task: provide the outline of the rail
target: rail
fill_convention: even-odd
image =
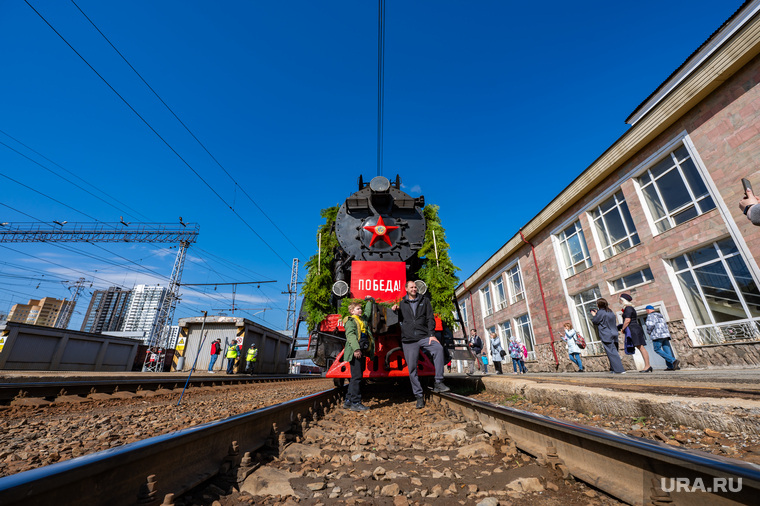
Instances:
[[[726,504],[756,504],[760,493],[760,466],[753,464],[697,451],[677,448],[661,443],[602,429],[561,421],[553,418],[503,406],[499,406],[450,393],[434,394],[434,401],[447,404],[449,408],[469,419],[477,419],[487,432],[509,437],[519,449],[536,457],[567,475],[571,475],[629,504],[717,505]]]
[[[159,436],[6,477],[0,479],[0,502],[5,506],[39,504],[55,504],[59,506],[107,504],[111,506],[158,503],[169,494],[178,495],[188,491],[217,474],[227,475],[232,483],[254,467],[246,453],[258,450],[271,438],[277,441],[278,432],[284,432],[322,412],[338,398],[338,390],[334,389],[321,392],[219,421],[188,428],[171,434]]]
[[[0,383],[0,403],[6,403],[20,396],[43,398],[53,398],[60,395],[63,390],[66,395],[86,395],[90,393],[113,393],[117,391],[135,392],[139,390],[154,390],[158,388],[181,389],[187,379],[184,375],[171,377],[163,376],[140,376],[130,378],[105,379],[89,378],[85,380],[53,381],[39,381],[31,382],[25,381]],[[198,386],[232,385],[236,384],[315,379],[323,378],[321,375],[307,374],[294,375],[251,376],[241,375],[219,376],[195,376],[190,379],[190,385]]]

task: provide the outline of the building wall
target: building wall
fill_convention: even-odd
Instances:
[[[17,304],[12,307],[8,320],[9,321],[49,327],[54,327],[57,321],[65,300],[60,300],[50,297],[46,297],[38,300],[30,300],[28,304]]]
[[[123,331],[150,331],[152,328],[157,317],[159,309],[167,290],[165,287],[158,286],[138,285],[133,290],[123,327]]]
[[[483,337],[488,327],[516,317],[529,311],[536,342],[536,361],[528,365],[535,370],[555,370],[554,346],[560,370],[571,369],[564,343],[557,336],[564,322],[570,320],[577,328],[580,322],[571,297],[595,286],[617,311],[619,293],[630,293],[641,314],[644,304],[661,306],[678,338],[674,338],[676,351],[683,363],[696,366],[753,364],[759,360],[758,344],[700,346],[693,331],[694,322],[672,272],[670,260],[678,255],[727,237],[732,238],[756,281],[760,278],[757,265],[760,245],[760,231],[743,216],[737,204],[743,192],[739,179],[746,176],[760,189],[760,173],[756,160],[760,159],[760,57],[756,57],[744,67],[595,187],[591,188],[559,217],[532,238],[549,314],[549,323],[546,318],[531,250],[527,244],[501,263],[459,300],[467,299],[471,327],[475,326]],[[704,170],[705,181],[717,208],[656,235],[648,218],[649,210],[633,178],[680,142],[685,144],[698,167]],[[640,240],[638,245],[605,260],[601,259],[588,211],[619,189],[623,192]],[[526,289],[526,300],[485,316],[480,290],[517,259]],[[593,265],[589,268],[566,279],[556,235],[579,219]],[[646,266],[650,267],[654,280],[631,289],[615,291],[608,282]],[[590,369],[607,370],[606,359],[589,359]],[[590,356],[602,350],[593,347],[585,352]],[[627,368],[634,367],[634,362],[627,358]]]
[[[131,297],[131,290],[122,291],[119,287],[111,287],[106,290],[97,290],[93,294],[82,324],[81,331],[88,332],[97,333],[118,331],[122,330],[129,306],[129,302]]]

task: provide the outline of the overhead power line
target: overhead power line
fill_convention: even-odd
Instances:
[[[384,64],[385,42],[385,0],[378,0],[378,96],[377,131],[377,175],[381,177],[383,170],[383,154],[384,106]]]
[[[138,216],[148,222],[153,221],[143,214],[101,189],[72,172],[23,142],[6,132],[0,129],[0,133],[11,139],[18,144],[62,170],[68,174],[101,193],[109,199],[119,204],[130,211],[131,213],[120,208],[116,207],[122,214],[135,217]],[[8,148],[13,150],[49,171],[55,173],[53,170],[37,162],[4,144]],[[114,207],[113,205],[107,202]]]
[[[290,264],[259,234],[254,229],[217,191],[189,162],[183,158],[180,154],[121,94],[89,63],[68,41],[62,34],[58,32],[46,18],[26,0],[24,1],[84,63],[105,83],[108,88],[120,98],[124,103],[172,152],[197,178],[201,180],[206,187],[224,204],[225,204],[240,221],[270,249],[275,256],[283,262],[286,266],[290,267]]]
[[[307,257],[290,239],[277,225],[259,205],[237,181],[230,173],[208,149],[204,144],[179,117],[173,110],[144,78],[94,22],[78,5],[74,0],[72,0],[72,3],[103,38],[130,68],[164,106],[209,156],[223,171],[242,192],[287,241],[303,256]]]

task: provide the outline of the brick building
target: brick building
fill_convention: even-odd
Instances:
[[[617,312],[619,294],[630,293],[640,318],[649,303],[659,308],[669,321],[675,351],[682,364],[694,367],[760,365],[760,228],[752,225],[737,207],[743,192],[739,178],[748,177],[760,194],[760,0],[748,1],[653,92],[625,121],[632,127],[457,288],[457,298],[468,327],[477,329],[482,337],[489,329],[497,332],[505,345],[511,335],[520,336],[530,350],[527,365],[532,371],[574,370],[559,332],[567,320],[590,342],[583,361],[590,370],[605,371],[608,365],[587,311],[598,297],[605,297]],[[662,363],[650,346],[650,357],[655,368]],[[636,365],[630,358],[623,358],[629,370]]]

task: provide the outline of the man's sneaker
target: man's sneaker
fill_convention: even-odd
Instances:
[[[425,407],[425,403],[424,396],[420,396],[416,398],[416,409],[421,409]]]
[[[673,361],[673,370],[680,370],[680,366],[679,359],[678,361],[677,359]]]
[[[345,409],[349,409],[350,408],[352,404],[348,401],[345,401],[343,404],[343,408]]]
[[[350,408],[348,408],[352,411],[365,411],[371,409],[360,402],[357,403],[351,404]]]
[[[432,391],[436,393],[441,393],[450,391],[450,388],[447,386],[441,381],[435,383],[433,388]]]

